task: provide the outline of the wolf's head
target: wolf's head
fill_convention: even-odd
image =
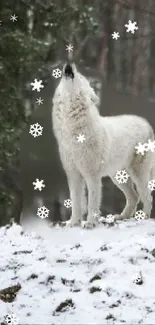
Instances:
[[[68,62],[64,64],[62,71],[62,75],[61,80],[59,86],[60,84],[61,90],[63,87],[63,91],[66,92],[66,95],[71,95],[71,96],[80,92],[83,87],[80,79],[79,74],[76,67],[74,63]]]
[[[94,90],[90,85],[89,81],[79,72],[78,71],[74,63],[68,62],[64,64],[62,72],[62,77],[60,82],[58,86],[58,92],[64,95],[65,96],[72,96],[79,94],[79,93],[90,100],[96,105],[98,105],[99,101],[99,99]]]
[[[63,76],[66,78],[71,79],[73,80],[75,76],[75,72],[76,68],[74,64],[73,64],[68,63],[64,65],[63,70]]]

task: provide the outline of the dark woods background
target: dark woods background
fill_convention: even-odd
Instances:
[[[52,97],[59,80],[52,77],[52,69],[61,68],[67,57],[66,45],[70,43],[74,45],[74,53],[77,57],[77,63],[83,73],[90,78],[93,85],[100,96],[100,114],[105,115],[114,115],[128,113],[132,113],[146,117],[155,128],[155,0],[149,0],[59,0],[55,1],[49,0],[0,0],[0,18],[1,22],[0,31],[0,168],[0,225],[6,224],[12,217],[19,222],[21,214],[23,219],[38,218],[36,214],[37,208],[43,205],[50,209],[50,220],[66,219],[69,215],[69,211],[63,206],[63,200],[68,198],[68,189],[65,175],[61,166],[54,136],[52,130],[51,121]],[[113,185],[109,179],[104,179],[103,188],[104,195],[102,207],[103,213],[117,213],[122,209],[125,202],[124,198],[120,191]],[[43,135],[34,139],[29,133],[29,125],[37,122],[43,126]],[[42,79],[45,86],[41,92],[32,92],[30,85],[34,78]],[[129,19],[137,22],[139,28],[134,34],[126,33],[125,25]],[[40,192],[33,189],[32,183],[36,178],[44,179],[46,187]],[[119,40],[113,40],[111,35],[115,30],[121,34]],[[35,102],[41,96],[44,100],[43,105],[38,106]],[[14,14],[19,17],[13,24],[9,17]]]

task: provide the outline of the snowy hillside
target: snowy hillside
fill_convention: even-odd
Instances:
[[[100,226],[93,230],[58,228],[51,228],[41,227],[42,237],[35,233],[24,232],[20,226],[15,225],[0,228],[0,290],[20,283],[21,287],[11,302],[4,301],[4,295],[0,294],[0,319],[3,324],[5,316],[13,314],[17,316],[20,324],[117,324],[126,323],[155,324],[155,318],[155,221],[151,220],[136,221],[132,220],[125,222],[121,222],[113,227]],[[138,272],[142,272],[142,280],[138,285],[134,280]]]

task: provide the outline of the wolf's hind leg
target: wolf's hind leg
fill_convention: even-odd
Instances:
[[[88,202],[86,192],[86,184],[83,178],[82,184],[81,199],[81,211],[82,215],[81,217],[85,215],[86,213],[87,215],[88,209]]]
[[[116,215],[115,218],[117,220],[127,219],[131,217],[132,217],[136,210],[137,205],[139,201],[139,197],[135,189],[134,190],[134,185],[131,179],[129,178],[127,182],[128,183],[119,184],[114,177],[111,177],[112,180],[117,187],[124,193],[126,200],[126,204],[124,209],[121,213],[120,215]]]
[[[132,171],[132,176],[136,185],[137,190],[140,197],[140,199],[143,204],[143,212],[144,212],[146,216],[144,217],[149,218],[150,218],[152,208],[153,198],[150,190],[148,187],[148,183],[150,179],[151,175],[151,173],[149,170],[149,164],[147,164],[144,169],[139,167],[140,168],[134,168]]]

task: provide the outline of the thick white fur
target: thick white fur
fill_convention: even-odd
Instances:
[[[152,197],[147,186],[148,182],[151,178],[153,171],[153,153],[147,152],[144,156],[135,154],[135,146],[140,142],[144,143],[149,139],[154,140],[154,133],[152,128],[146,120],[140,117],[132,115],[124,115],[109,117],[101,117],[96,107],[98,102],[98,98],[86,78],[79,73],[73,64],[74,79],[67,78],[63,75],[53,97],[53,109],[52,116],[54,133],[58,142],[60,157],[65,171],[67,175],[70,193],[70,197],[72,201],[72,215],[70,221],[70,225],[75,226],[82,220],[82,214],[87,211],[87,204],[85,194],[85,188],[87,185],[88,193],[88,213],[86,226],[94,226],[94,218],[93,213],[100,211],[101,191],[101,178],[107,176],[123,191],[126,198],[126,205],[121,215],[116,215],[116,219],[121,219],[130,218],[135,212],[138,201],[141,200],[143,204],[143,210],[149,218],[152,207]],[[124,169],[129,173],[130,177],[127,183],[123,184],[118,184],[114,177],[117,171]],[[77,136],[80,134],[84,134],[86,139],[83,143],[77,143]],[[135,190],[133,184],[137,185]]]

